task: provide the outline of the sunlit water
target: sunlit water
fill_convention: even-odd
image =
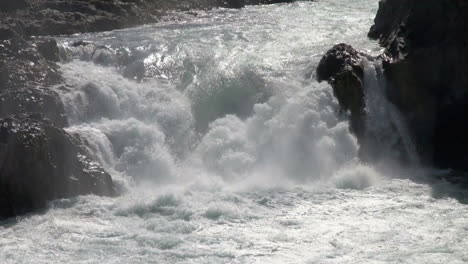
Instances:
[[[28,216],[0,226],[0,258],[2,263],[468,263],[468,209],[465,192],[442,182],[427,183],[425,170],[395,168],[388,163],[373,167],[358,163],[358,143],[349,132],[346,118],[340,117],[337,103],[329,86],[315,82],[315,69],[323,53],[335,43],[345,42],[373,54],[379,53],[380,47],[365,38],[377,8],[377,0],[323,0],[281,5],[249,7],[241,10],[218,10],[177,14],[158,24],[104,33],[80,35],[59,39],[71,61],[61,66],[68,85],[59,89],[70,119],[69,132],[78,134],[88,142],[89,151],[112,175],[122,192],[118,198],[87,196],[53,202],[44,214]],[[71,47],[76,40],[85,40],[108,48]],[[124,63],[115,53],[130,53]],[[384,134],[387,121],[381,120]],[[380,109],[389,117],[388,109]]]

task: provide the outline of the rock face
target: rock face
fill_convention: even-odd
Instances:
[[[95,162],[88,158],[80,145],[84,145],[79,138],[67,134],[63,128],[68,125],[63,104],[55,88],[64,84],[57,63],[60,59],[60,54],[55,40],[45,39],[32,41],[19,38],[12,39],[0,41],[0,219],[11,217],[45,208],[48,201],[55,199],[87,194],[112,195],[116,193],[111,177]]]
[[[423,163],[441,168],[468,169],[468,127],[466,120],[468,113],[468,76],[468,2],[455,0],[426,0],[423,5],[419,0],[381,0],[374,24],[369,33],[369,37],[379,40],[380,45],[385,48],[385,52],[376,59],[382,60],[383,74],[387,82],[386,97],[401,113],[407,125],[417,153]],[[362,139],[362,134],[365,130],[363,105],[362,80],[361,70],[356,63],[367,55],[354,51],[345,45],[339,45],[328,52],[320,64],[317,74],[319,80],[326,80],[331,83],[342,108],[350,111],[351,126],[358,139]]]
[[[116,195],[111,177],[97,163],[90,160],[79,147],[80,143],[79,139],[71,136],[39,115],[15,115],[8,118],[0,119],[0,218],[6,218],[45,208],[47,202],[55,199],[87,194],[108,195]]]
[[[381,45],[386,48],[384,64],[385,75],[389,84],[387,93],[388,99],[398,107],[406,119],[420,156],[428,163],[443,168],[468,169],[468,137],[464,136],[468,133],[468,123],[465,119],[468,115],[468,42],[468,2],[464,1],[444,0],[428,0],[422,4],[416,0],[389,0],[381,1],[379,10],[369,36],[379,39]]]

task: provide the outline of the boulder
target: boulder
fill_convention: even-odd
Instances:
[[[54,125],[48,120],[39,115],[15,115],[0,120],[0,218],[12,217],[46,208],[48,202],[55,199],[91,194],[109,196],[115,195],[115,188],[109,174],[105,172],[103,168],[86,156],[86,151],[80,148],[81,143],[79,139],[70,135],[60,128]]]
[[[59,62],[61,58],[60,57],[60,51],[58,47],[58,45],[55,39],[44,39],[46,40],[38,41],[36,44],[38,52],[43,56],[46,60],[54,62]]]
[[[335,96],[338,100],[343,112],[349,112],[351,129],[359,139],[364,136],[365,118],[364,110],[365,106],[363,86],[363,74],[364,74],[362,61],[363,55],[350,46],[345,44],[338,44],[328,51],[320,61],[317,70],[317,79],[319,82],[326,81],[332,86]]]

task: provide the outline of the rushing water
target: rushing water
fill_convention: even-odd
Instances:
[[[374,54],[380,51],[376,43],[366,40],[366,34],[377,9],[377,0],[323,0],[280,5],[250,7],[240,10],[220,10],[174,14],[166,22],[118,31],[71,36],[60,40],[71,60],[61,66],[68,85],[60,88],[71,124],[67,130],[86,139],[90,153],[110,171],[123,193],[117,199],[89,196],[54,201],[46,213],[22,218],[15,224],[0,226],[0,263],[355,263],[468,263],[468,206],[462,203],[466,194],[442,182],[424,183],[424,171],[395,169],[389,163],[374,167],[360,164],[357,158],[358,144],[349,132],[347,121],[338,115],[338,106],[329,86],[315,82],[315,69],[323,53],[335,43],[345,42]],[[385,118],[398,119],[398,113],[386,106],[371,122],[386,132]],[[108,48],[73,47],[72,42],[83,40]],[[368,98],[376,98],[373,107],[385,107],[377,92]],[[370,81],[373,75],[371,66],[366,72]]]

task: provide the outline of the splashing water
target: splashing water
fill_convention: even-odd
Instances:
[[[315,83],[314,71],[321,57],[334,43],[345,42],[373,54],[380,53],[379,47],[365,38],[377,8],[377,0],[323,0],[270,6],[254,6],[239,10],[218,9],[206,12],[175,13],[166,22],[118,31],[71,36],[60,39],[64,52],[71,60],[61,66],[68,85],[60,90],[71,124],[67,131],[78,134],[88,142],[88,152],[107,169],[122,188],[123,194],[115,199],[89,196],[53,201],[47,213],[27,217],[10,226],[0,226],[0,259],[5,263],[47,263],[54,262],[93,263],[449,263],[468,262],[468,206],[443,194],[453,194],[456,190],[438,182],[438,196],[433,186],[404,179],[409,174],[413,177],[421,172],[387,171],[384,176],[380,169],[360,164],[357,158],[358,144],[349,131],[348,122],[338,115],[338,106],[328,85]],[[367,79],[377,81],[375,70],[368,66]],[[92,43],[88,45],[71,45],[79,39]],[[378,125],[383,123],[380,116],[372,120]],[[365,93],[373,99],[372,90]]]
[[[369,137],[376,142],[371,143],[379,148],[379,152],[383,153],[382,155],[395,158],[400,154],[395,149],[403,149],[408,157],[411,164],[415,166],[420,166],[420,161],[416,149],[409,132],[406,124],[396,106],[389,102],[385,95],[386,84],[385,77],[382,73],[383,71],[381,61],[371,62],[366,60],[364,63],[364,91],[366,95],[366,112],[368,128],[366,132],[371,135]],[[403,146],[398,146],[400,144]]]

